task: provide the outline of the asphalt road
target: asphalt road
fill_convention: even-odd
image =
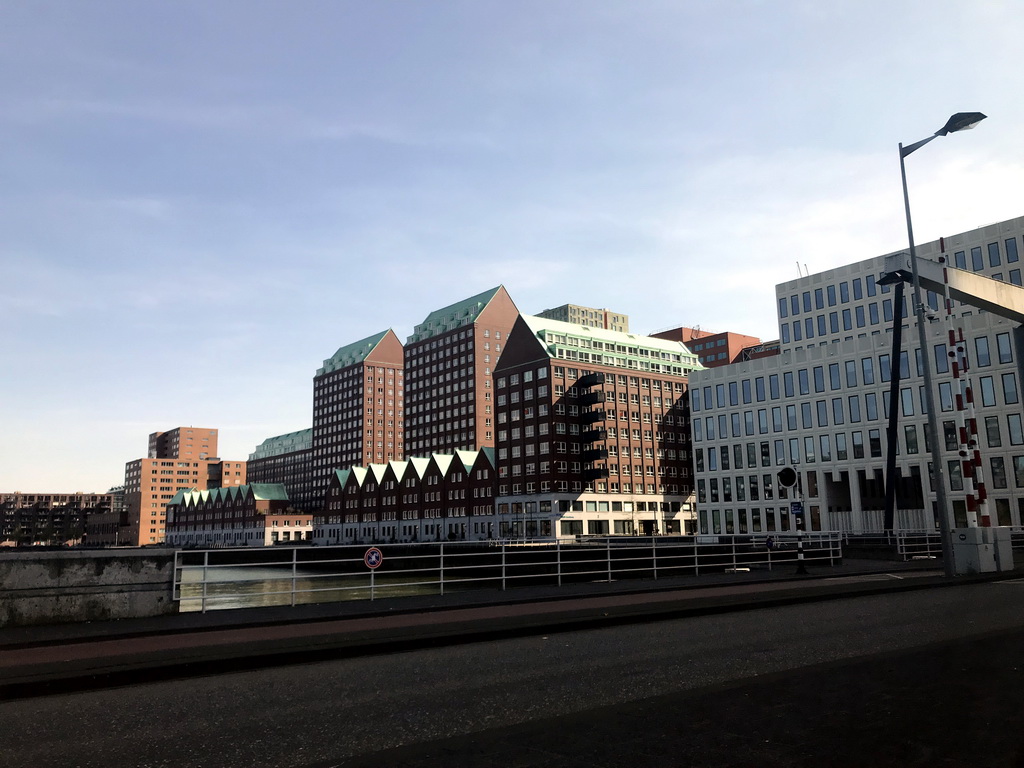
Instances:
[[[998,582],[851,599],[356,658],[0,703],[0,764],[6,767],[129,766],[528,765],[852,765],[858,762],[826,761],[808,745],[798,756],[790,750],[739,751],[727,740],[718,758],[664,760],[674,742],[702,732],[740,736],[756,727],[756,715],[783,706],[778,697],[792,679],[817,694],[809,700],[794,687],[784,698],[790,709],[778,709],[785,722],[808,720],[855,697],[846,726],[854,729],[858,713],[875,713],[876,703],[862,702],[870,677],[874,700],[891,709],[896,733],[901,716],[896,702],[886,702],[886,676],[857,670],[864,663],[904,674],[903,690],[916,688],[909,663],[894,664],[893,658],[918,659],[922,690],[935,699],[943,690],[924,688],[942,679],[944,669],[931,667],[970,655],[971,644],[1004,643],[988,655],[1002,666],[968,674],[1002,675],[1001,683],[1023,683],[1024,649],[1005,638],[1024,635],[1024,580]],[[629,754],[616,753],[614,744],[631,744],[645,723],[658,721],[661,754],[630,747]],[[993,687],[990,711],[1016,718],[1016,734],[1024,728],[1019,701],[1004,705]],[[957,765],[925,753],[924,761],[878,759],[874,764]],[[537,745],[547,739],[547,748],[521,753],[527,733]],[[597,756],[579,745],[610,744]],[[679,707],[679,695],[700,706]],[[935,734],[941,734],[946,724],[936,719]],[[975,765],[1016,764],[978,760]],[[720,755],[742,755],[731,763]],[[1017,749],[1011,739],[1003,752]]]

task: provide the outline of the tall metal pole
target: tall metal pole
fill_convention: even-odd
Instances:
[[[895,490],[897,467],[898,408],[901,372],[903,303],[904,296],[903,281],[895,283],[893,297],[894,310],[893,315],[892,346],[890,368],[890,407],[888,416],[887,439],[887,453],[885,487],[884,529],[888,533],[894,530],[895,520]]]
[[[927,425],[933,469],[933,484],[935,489],[938,519],[942,544],[944,575],[952,578],[955,574],[946,492],[938,428],[937,415],[932,388],[931,368],[926,336],[924,303],[921,298],[921,290],[913,232],[905,168],[903,143],[899,143],[901,177],[905,207],[913,283],[914,314],[917,320],[919,345],[921,352],[922,371],[925,393],[925,403],[928,413]],[[897,408],[900,404],[890,399],[890,408]],[[892,364],[899,365],[901,361],[897,360]],[[895,308],[898,313],[902,308]]]

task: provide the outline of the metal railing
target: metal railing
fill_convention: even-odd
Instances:
[[[529,541],[460,542],[377,545],[383,558],[377,568],[367,567],[367,546],[287,547],[198,550],[181,550],[175,554],[174,597],[183,611],[326,602],[454,592],[475,589],[510,589],[522,586],[559,586],[589,582],[663,578],[707,574],[766,570],[796,564],[799,542],[806,564],[833,565],[843,557],[840,533],[778,534],[645,537],[580,537],[573,542]]]

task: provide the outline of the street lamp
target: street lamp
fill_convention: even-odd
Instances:
[[[925,393],[925,404],[928,414],[928,433],[933,470],[933,482],[936,492],[936,500],[942,544],[944,573],[949,578],[955,574],[941,451],[939,444],[938,422],[932,389],[931,365],[925,330],[925,313],[921,290],[913,232],[904,160],[907,156],[937,137],[972,128],[987,116],[981,113],[957,113],[951,116],[945,125],[931,136],[907,146],[899,144],[900,165],[907,226],[913,283],[913,298],[918,334]],[[890,409],[899,408],[899,403],[890,399]],[[899,365],[898,359],[894,364]]]

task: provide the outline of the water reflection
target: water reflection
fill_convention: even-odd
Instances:
[[[295,604],[302,604],[371,599],[371,574],[367,572],[344,574],[323,574],[310,571],[297,570],[294,575],[290,567],[232,566],[209,566],[206,570],[205,597],[207,610],[213,610],[288,605],[292,604],[293,590]],[[372,574],[372,599],[439,593],[440,583],[437,571],[426,571],[421,573],[389,574]],[[204,592],[202,567],[183,567],[179,574],[180,612],[202,611]]]

